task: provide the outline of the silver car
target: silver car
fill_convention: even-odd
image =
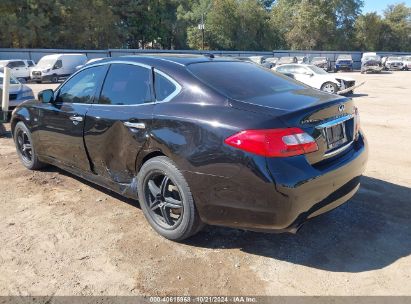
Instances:
[[[26,85],[23,84],[19,82],[16,78],[12,77],[10,78],[9,97],[9,110],[10,112],[18,105],[27,100],[34,99],[34,95],[32,89]],[[0,72],[0,88],[2,92],[3,86],[3,80],[4,74]],[[0,94],[0,105],[2,101],[2,94]]]

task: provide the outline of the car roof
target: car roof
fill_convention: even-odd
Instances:
[[[161,65],[167,63],[173,63],[182,66],[186,66],[194,63],[213,62],[225,62],[229,61],[236,62],[242,62],[239,60],[234,58],[226,57],[219,57],[211,55],[203,55],[181,54],[163,54],[159,55],[155,54],[145,54],[143,55],[136,55],[116,57],[112,57],[104,59],[103,58],[103,62],[120,61],[128,61],[132,62],[141,63]]]

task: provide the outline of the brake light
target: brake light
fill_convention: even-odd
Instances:
[[[287,128],[283,129],[253,130],[245,130],[231,136],[225,140],[225,143],[230,146],[255,154],[268,157],[287,157],[305,154],[317,151],[318,147],[314,139],[302,130],[298,128]]]

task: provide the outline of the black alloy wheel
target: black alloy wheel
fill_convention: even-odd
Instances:
[[[16,133],[16,144],[17,148],[20,153],[23,162],[31,163],[33,158],[32,151],[32,145],[29,137],[26,131],[22,129],[19,129]]]
[[[145,197],[148,204],[150,216],[157,224],[165,229],[173,229],[180,224],[184,213],[184,208],[180,192],[178,188],[169,176],[167,176],[164,172],[154,171],[150,175],[146,180],[145,185]]]

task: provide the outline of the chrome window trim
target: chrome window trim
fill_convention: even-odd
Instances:
[[[88,104],[94,106],[115,106],[130,107],[150,105],[168,102],[180,93],[182,89],[182,87],[179,83],[169,76],[163,72],[157,69],[145,64],[131,61],[125,61],[115,60],[113,61],[103,62],[90,65],[82,68],[74,74],[67,79],[63,84],[73,77],[79,72],[89,68],[103,65],[116,64],[126,64],[138,66],[151,70],[153,68],[155,73],[156,72],[160,74],[172,82],[176,86],[176,90],[165,99],[161,101],[155,100],[157,101],[139,104],[127,105],[120,105],[104,104],[94,103]]]
[[[171,77],[165,73],[155,68],[154,69],[154,73],[157,73],[165,78],[175,85],[176,89],[170,94],[165,98],[162,100],[157,100],[157,98],[156,97],[156,102],[159,103],[163,103],[167,102],[171,100],[181,92],[182,88],[182,86],[175,80]],[[155,76],[154,78],[154,91],[155,89]]]

